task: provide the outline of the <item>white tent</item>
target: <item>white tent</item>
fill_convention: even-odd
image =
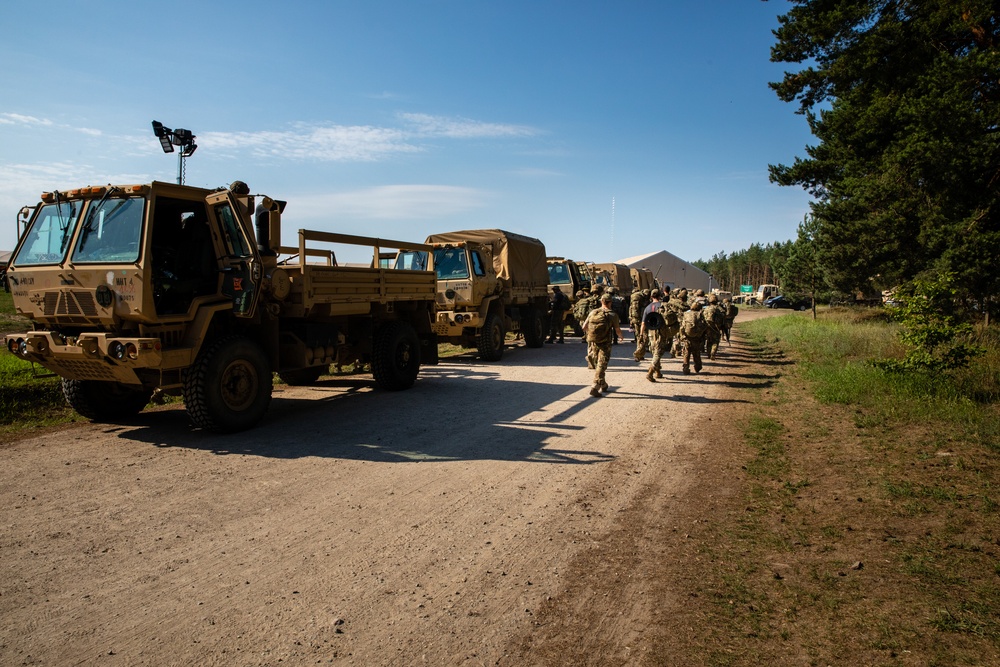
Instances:
[[[719,287],[709,274],[693,265],[662,249],[661,251],[618,260],[618,263],[624,264],[630,268],[645,268],[651,271],[660,284],[668,289],[676,287],[684,287],[690,290],[703,289],[707,293],[714,287]]]

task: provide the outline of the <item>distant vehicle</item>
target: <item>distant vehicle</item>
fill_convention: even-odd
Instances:
[[[781,308],[794,309],[792,310],[804,311],[811,307],[811,301],[808,299],[786,297],[781,295],[767,299],[764,303],[765,307],[776,309]]]
[[[758,303],[766,305],[767,300],[780,294],[778,286],[773,284],[763,284],[758,287],[758,289],[753,295],[752,300]]]

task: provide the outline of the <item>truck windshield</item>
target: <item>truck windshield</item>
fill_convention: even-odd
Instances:
[[[70,239],[74,231],[81,206],[79,200],[45,205],[38,212],[31,227],[26,231],[24,240],[11,264],[18,266],[60,263],[64,256]]]
[[[461,279],[469,278],[469,273],[466,261],[464,248],[440,248],[434,250],[434,264],[438,280]]]
[[[571,284],[572,278],[567,264],[563,263],[558,264],[548,264],[549,280],[549,284],[556,285]]]
[[[145,199],[140,197],[121,199],[113,198],[90,203],[84,218],[83,227],[72,256],[73,263],[133,263],[138,261]]]
[[[421,251],[406,251],[398,253],[396,260],[394,269],[415,270],[423,271],[427,270],[427,262],[428,256],[427,252]]]

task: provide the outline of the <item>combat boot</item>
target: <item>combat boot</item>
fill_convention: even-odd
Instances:
[[[664,376],[660,370],[657,370],[655,377],[658,379],[663,379]]]
[[[591,397],[600,397],[601,395],[599,388],[596,384],[595,386],[591,388],[590,393]]]
[[[601,386],[601,391],[602,393],[606,393],[609,389],[609,385],[605,382],[602,381]]]
[[[656,381],[654,376],[656,372],[654,368],[650,368],[646,375],[647,380],[655,383]]]
[[[685,364],[683,366],[683,373],[687,375],[690,375],[691,373],[689,365]]]

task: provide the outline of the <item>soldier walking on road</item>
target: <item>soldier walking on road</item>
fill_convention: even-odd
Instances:
[[[662,354],[667,348],[669,344],[667,323],[663,313],[667,310],[661,299],[661,291],[655,288],[651,293],[652,301],[644,311],[640,328],[640,337],[648,337],[649,347],[652,353],[652,361],[646,376],[650,382],[655,382],[657,378],[662,378],[661,363]]]
[[[727,298],[723,304],[723,308],[725,316],[725,327],[724,332],[727,343],[730,343],[730,333],[735,319],[739,311],[739,309],[737,305],[733,303],[731,298]]]
[[[708,305],[702,309],[704,319],[708,325],[706,332],[706,351],[710,360],[714,360],[725,328],[725,316],[721,307],[718,303],[718,299],[717,295],[713,293],[708,298]]]
[[[683,316],[680,329],[680,337],[683,348],[683,370],[684,374],[690,374],[690,362],[693,355],[695,372],[699,374],[702,368],[701,351],[704,341],[707,325],[701,311],[701,304],[696,301]]]
[[[594,384],[590,392],[591,396],[598,397],[609,389],[605,376],[612,350],[612,337],[615,332],[620,338],[622,334],[618,316],[613,312],[611,295],[605,293],[601,298],[600,307],[596,308],[589,313],[583,325],[588,345],[588,360],[593,359],[595,370]]]

